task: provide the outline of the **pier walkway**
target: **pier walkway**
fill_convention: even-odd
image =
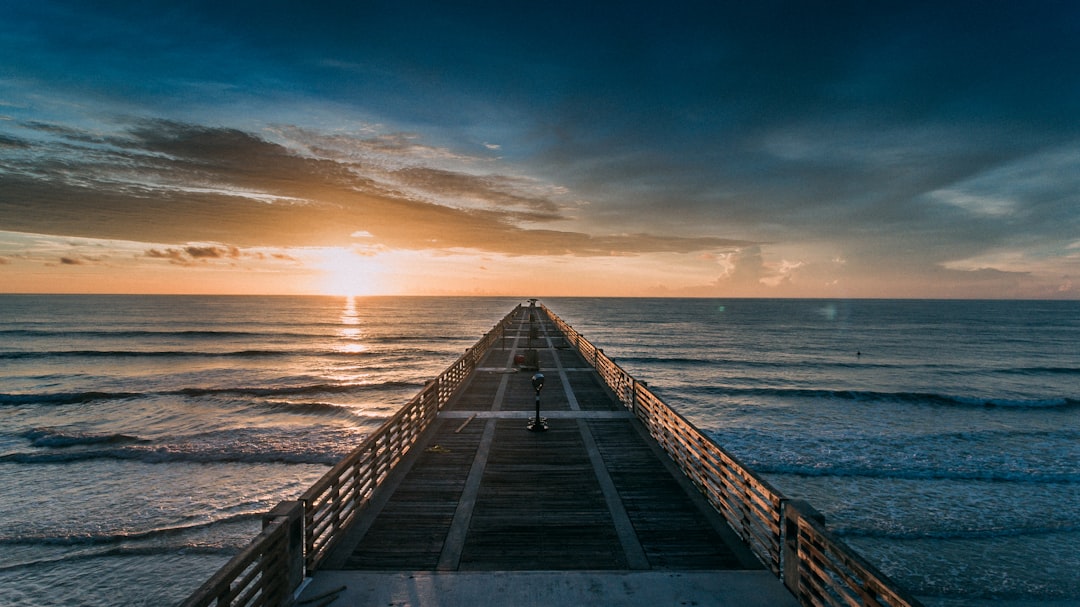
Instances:
[[[547,606],[705,606],[922,607],[919,603],[832,533],[811,505],[785,496],[737,460],[545,306],[517,307],[297,499],[282,501],[264,516],[262,532],[183,602],[181,607],[347,607],[474,607],[478,605]],[[547,431],[529,431],[539,394]],[[542,390],[533,389],[542,374]]]
[[[569,344],[541,308],[521,307],[417,442],[373,494],[365,510],[346,528],[299,596],[299,603],[322,606],[593,605],[798,605],[797,601],[773,572],[764,566],[654,440],[642,423],[620,402],[578,350]],[[550,429],[534,433],[525,428],[535,409],[534,366],[545,378],[539,401]]]

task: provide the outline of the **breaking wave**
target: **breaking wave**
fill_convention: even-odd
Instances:
[[[36,428],[19,435],[29,440],[34,447],[60,448],[89,445],[137,443],[149,442],[136,436],[118,433],[114,434],[103,434],[72,432],[66,432],[49,428]]]
[[[0,462],[27,464],[64,464],[106,459],[134,461],[153,464],[184,463],[263,463],[332,465],[342,458],[347,451],[339,448],[280,449],[223,445],[208,449],[182,445],[169,445],[153,447],[128,447],[39,452],[14,452],[0,455]]]
[[[735,397],[824,399],[846,400],[862,402],[887,402],[891,403],[989,408],[1039,409],[1080,407],[1080,399],[1064,397],[1026,399],[993,398],[922,392],[890,392],[847,390],[801,389],[755,388],[734,388],[714,386],[696,386],[680,389],[685,393],[699,396],[722,397],[726,396]]]
[[[930,480],[1012,482],[1040,484],[1053,484],[1080,483],[1080,472],[1043,472],[996,470],[989,469],[985,470],[929,468],[889,468],[885,469],[871,465],[835,465],[793,464],[789,463],[772,465],[757,463],[751,467],[757,472],[763,474],[780,474],[811,477],[850,477],[901,480]]]
[[[1080,526],[1073,524],[1062,524],[1046,526],[1019,526],[961,529],[904,529],[896,530],[845,526],[831,527],[830,530],[842,537],[855,538],[860,537],[895,540],[921,540],[928,539],[961,540],[986,539],[1014,537],[1050,536],[1080,532]]]
[[[184,388],[173,390],[150,392],[132,392],[122,391],[112,392],[98,391],[74,392],[30,393],[22,394],[0,393],[0,406],[14,406],[35,404],[56,405],[83,404],[92,402],[124,400],[165,396],[179,396],[193,398],[219,396],[232,396],[265,398],[279,396],[297,396],[327,394],[355,394],[369,391],[390,390],[421,389],[423,384],[401,381],[387,381],[372,383],[325,383],[290,386],[218,388]]]
[[[56,535],[44,534],[22,534],[14,536],[0,536],[0,545],[40,545],[73,546],[109,544],[150,539],[166,536],[173,536],[226,524],[259,520],[263,514],[260,510],[233,514],[212,520],[157,528],[139,531],[119,531],[103,533],[86,532]]]

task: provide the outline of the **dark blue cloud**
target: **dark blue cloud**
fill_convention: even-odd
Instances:
[[[707,142],[711,135],[736,135],[761,126],[854,114],[891,122],[949,119],[967,122],[1008,120],[1020,126],[1077,128],[1067,118],[1079,102],[1073,63],[1080,50],[1080,7],[1068,2],[830,3],[787,2],[655,4],[633,3],[548,3],[529,5],[392,2],[330,2],[311,7],[293,2],[94,3],[16,2],[9,8],[8,38],[22,48],[17,60],[7,59],[8,68],[79,88],[101,88],[105,93],[148,98],[186,93],[185,84],[217,81],[230,88],[221,93],[303,93],[360,105],[407,123],[480,119],[483,108],[500,105],[533,117],[537,129],[577,128],[584,122],[628,138]]]

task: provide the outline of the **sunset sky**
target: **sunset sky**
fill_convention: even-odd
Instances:
[[[1080,1],[579,2],[208,2],[6,0],[0,4],[0,292],[239,293],[320,293],[557,296],[963,297],[1080,298]]]

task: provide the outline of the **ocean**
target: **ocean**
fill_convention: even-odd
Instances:
[[[258,532],[261,514],[283,499],[294,498],[503,317],[521,298],[101,296],[0,295],[0,605],[170,605],[181,601]],[[930,606],[1080,605],[1080,414],[1080,302],[549,298],[544,303],[785,495],[805,499],[822,513],[833,532]]]

